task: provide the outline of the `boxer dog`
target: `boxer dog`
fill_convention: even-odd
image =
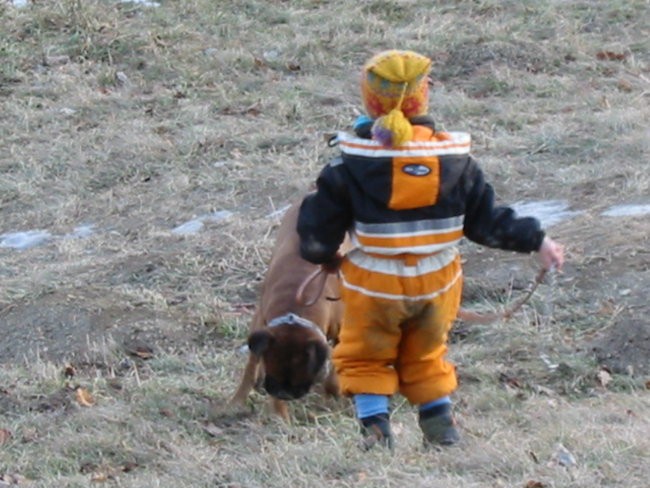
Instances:
[[[228,403],[229,408],[244,404],[253,387],[261,383],[270,396],[273,410],[285,420],[290,421],[286,401],[298,399],[307,394],[315,383],[322,383],[327,394],[338,396],[338,383],[335,373],[329,364],[330,344],[336,343],[342,315],[338,278],[331,273],[327,276],[323,292],[311,306],[297,303],[296,294],[300,285],[319,267],[302,259],[299,250],[299,237],[296,230],[300,202],[296,202],[286,213],[281,222],[272,256],[262,285],[261,294],[250,328],[248,343],[249,356],[237,391]]]

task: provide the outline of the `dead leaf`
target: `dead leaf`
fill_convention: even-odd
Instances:
[[[542,385],[534,385],[533,387],[535,392],[541,395],[545,395],[551,397],[555,397],[557,396],[557,392],[549,388]]]
[[[525,488],[545,488],[546,485],[539,481],[531,480],[526,483]]]
[[[603,50],[596,53],[597,59],[602,60],[608,60],[623,61],[628,57],[627,53],[618,53],[616,52]]]
[[[64,376],[67,378],[71,378],[75,376],[76,372],[74,366],[70,364],[67,364],[64,369]]]
[[[109,477],[108,473],[102,472],[96,472],[91,475],[90,481],[94,483],[104,482],[108,481]]]
[[[85,407],[90,407],[95,404],[95,400],[91,394],[86,388],[78,387],[75,391],[75,398],[77,402],[81,405]]]
[[[211,436],[214,437],[218,437],[222,436],[224,430],[212,423],[204,423],[203,425],[202,423],[203,430]]]
[[[53,55],[49,56],[45,56],[42,63],[46,66],[58,66],[68,64],[70,61],[70,57],[66,55]]]
[[[163,40],[161,36],[157,35],[153,35],[152,38],[153,41],[156,46],[166,48],[164,47],[168,47],[168,43],[164,40]]]
[[[152,348],[146,345],[138,345],[128,350],[128,353],[134,356],[136,356],[142,359],[149,359],[153,357],[154,353]]]
[[[532,460],[537,464],[539,464],[539,459],[537,455],[532,451],[528,451],[528,453]]]
[[[4,474],[0,474],[0,487],[8,486],[13,485],[17,485],[26,484],[28,480],[23,476],[16,474],[10,474],[6,473]]]
[[[301,70],[301,66],[297,63],[293,62],[288,62],[286,66],[287,69],[292,72],[297,72]]]
[[[647,380],[645,383],[645,388],[649,390],[650,390],[650,380]]]
[[[138,464],[135,462],[127,462],[122,466],[121,467],[121,471],[125,473],[131,472],[132,471],[138,467]]]
[[[3,428],[1,429],[0,430],[0,446],[1,446],[9,442],[13,436],[12,437],[12,433],[8,430]]]
[[[170,418],[174,418],[175,416],[174,412],[169,409],[165,408],[161,408],[159,411],[160,414],[164,417]]]
[[[22,430],[21,442],[24,444],[37,441],[39,438],[39,432],[37,429],[24,427]]]
[[[257,102],[244,109],[243,114],[254,115],[252,116],[257,116],[261,114],[260,104]]]
[[[596,376],[599,383],[603,388],[607,388],[607,385],[612,381],[612,377],[610,373],[605,369],[601,369],[597,374]]]
[[[517,389],[522,387],[522,382],[516,377],[515,376],[511,376],[505,373],[500,373],[499,377],[499,381],[505,385],[513,388],[517,388]]]

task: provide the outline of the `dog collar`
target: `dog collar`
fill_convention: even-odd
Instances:
[[[316,330],[327,342],[327,338],[323,331],[314,323],[293,313],[289,313],[282,316],[277,317],[268,322],[267,327],[276,327],[282,325],[296,325],[307,328]]]

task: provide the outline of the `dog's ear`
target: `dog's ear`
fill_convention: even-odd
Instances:
[[[308,358],[307,369],[312,375],[316,375],[328,357],[328,349],[321,341],[313,340],[306,344],[306,350]]]
[[[264,353],[268,348],[270,344],[273,339],[272,335],[266,330],[259,330],[251,334],[248,339],[248,345],[250,352],[258,356]]]

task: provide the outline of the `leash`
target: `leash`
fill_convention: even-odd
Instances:
[[[525,295],[508,308],[500,312],[488,313],[480,313],[467,310],[461,308],[458,313],[458,318],[466,322],[481,324],[487,324],[502,319],[507,320],[511,318],[523,305],[527,303],[534,293],[539,285],[543,282],[547,272],[548,271],[542,267],[536,276],[531,287]]]
[[[458,318],[466,322],[481,324],[487,324],[501,319],[508,320],[528,302],[538,287],[544,280],[547,270],[542,267],[537,274],[531,287],[525,295],[508,308],[500,312],[488,313],[480,313],[467,310],[461,308],[458,313]],[[313,305],[319,298],[322,294],[326,283],[328,272],[321,267],[319,267],[304,279],[296,293],[296,300],[299,305],[308,307]],[[309,299],[306,298],[306,289],[318,278],[316,291],[315,295]],[[338,300],[338,298],[328,298],[328,300]]]
[[[299,287],[296,293],[296,301],[300,306],[310,307],[319,299],[322,294],[326,284],[327,278],[329,273],[319,266],[319,267],[306,277]],[[317,278],[316,287],[316,292],[309,300],[306,296],[306,290]],[[326,297],[327,300],[332,301],[336,301],[341,298]],[[339,276],[338,270],[335,275]]]

